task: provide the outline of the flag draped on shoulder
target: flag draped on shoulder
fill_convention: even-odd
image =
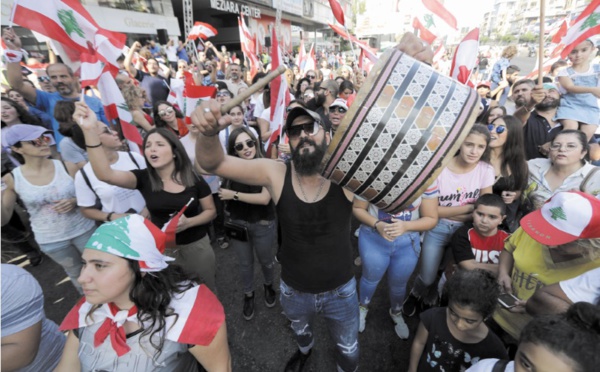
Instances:
[[[472,71],[475,66],[478,57],[479,41],[479,28],[475,28],[468,33],[459,44],[455,51],[450,71],[450,76],[463,84],[467,84],[471,86],[473,84],[468,84]]]
[[[217,30],[214,27],[207,23],[199,22],[195,22],[195,23],[190,32],[188,36],[188,40],[195,40],[199,38],[205,40],[218,34]]]
[[[238,24],[240,37],[240,41],[241,47],[245,57],[248,59],[251,74],[252,78],[258,71],[258,59],[256,55],[256,45],[255,41],[245,23],[243,16],[238,16]]]
[[[561,43],[565,45],[565,47],[562,52],[561,57],[566,58],[572,50],[574,48],[580,43],[594,35],[600,34],[600,0],[594,0],[585,8],[583,12],[579,15],[563,37],[562,36]]]
[[[265,148],[268,150],[270,147],[280,135],[281,133],[284,121],[284,112],[290,101],[290,96],[286,78],[285,79],[280,75],[270,82],[270,126],[272,130],[272,133]],[[281,47],[278,41],[275,26],[272,29],[272,43],[271,68],[273,72],[275,70],[283,63]]]
[[[436,39],[442,36],[449,28],[457,30],[457,22],[455,16],[449,11],[437,0],[415,0],[416,9],[416,13],[413,19],[413,27],[419,31],[419,37],[427,42],[431,44]]]
[[[67,48],[82,53],[95,51],[101,61],[118,67],[116,60],[120,56],[127,37],[123,34],[106,30],[100,27],[89,13],[78,0],[20,0],[15,2],[14,16],[13,20],[15,24],[39,33],[53,39]]]

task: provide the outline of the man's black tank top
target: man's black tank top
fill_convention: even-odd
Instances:
[[[348,200],[340,186],[331,183],[329,190],[325,197],[316,203],[306,203],[298,198],[293,188],[291,176],[291,165],[288,164],[282,193],[276,208],[282,235],[282,244],[279,257],[282,267],[281,278],[286,284],[299,291],[311,293],[319,293],[332,290],[346,283],[353,277],[352,252],[350,237],[350,224],[352,209],[352,203]]]

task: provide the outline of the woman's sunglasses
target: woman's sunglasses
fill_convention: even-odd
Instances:
[[[38,82],[50,82],[50,78],[47,76],[41,76],[37,78]]]
[[[347,111],[348,110],[342,107],[335,106],[335,107],[329,109],[329,111],[334,113],[337,112],[341,114],[345,114]]]
[[[42,135],[42,136],[34,140],[26,141],[22,141],[32,145],[35,147],[41,147],[48,144],[51,140],[50,137],[46,136],[47,135]]]
[[[159,116],[163,116],[172,114],[174,111],[174,109],[170,107],[169,108],[162,110],[161,110],[158,112]]]
[[[495,127],[495,130],[497,134],[501,134],[501,133],[505,132],[506,128],[505,126],[497,126],[497,127],[493,124],[488,124],[487,126],[490,132],[493,133]]]
[[[249,139],[245,141],[245,145],[247,146],[244,146],[244,143],[237,143],[234,145],[234,149],[239,152],[240,150],[241,152],[244,148],[245,147],[252,148],[255,146],[255,142],[253,140]]]

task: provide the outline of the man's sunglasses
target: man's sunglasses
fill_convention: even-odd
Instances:
[[[336,106],[334,107],[330,107],[329,111],[334,113],[337,112],[341,114],[345,114],[347,111],[348,110],[342,107]]]
[[[172,114],[174,111],[174,109],[170,107],[169,108],[162,110],[161,110],[158,112],[159,116],[163,116]]]
[[[493,134],[495,128],[496,133],[499,134],[503,133],[506,129],[506,127],[504,126],[496,126],[493,124],[488,124],[487,126],[491,134],[492,132]]]
[[[38,82],[50,82],[50,78],[47,76],[41,76],[37,78]]]
[[[42,135],[42,136],[34,140],[26,141],[22,141],[32,145],[35,147],[41,147],[48,144],[51,140],[50,137],[46,136],[47,135]]]
[[[288,136],[290,139],[294,138],[298,138],[301,134],[303,132],[310,136],[315,136],[318,132],[320,127],[320,123],[316,121],[312,122],[314,123],[310,123],[299,125],[290,126],[286,131]]]
[[[307,78],[312,79],[316,79],[316,75],[306,75]]]
[[[244,148],[245,147],[243,142],[239,142],[241,143],[236,143],[234,146],[235,151],[242,151]],[[254,148],[255,144],[255,143],[253,140],[249,139],[245,141],[246,148],[247,146],[250,150],[250,148]]]

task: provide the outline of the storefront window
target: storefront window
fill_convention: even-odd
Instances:
[[[139,12],[152,13],[156,13],[151,0],[99,0],[98,3],[99,6],[134,11]]]

